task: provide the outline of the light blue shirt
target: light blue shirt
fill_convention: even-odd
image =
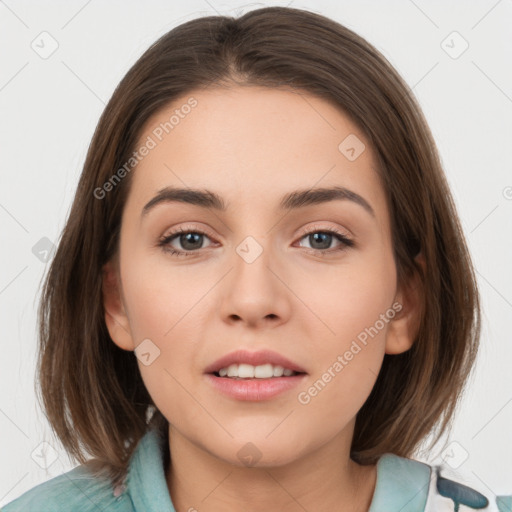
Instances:
[[[84,466],[79,466],[31,489],[2,508],[1,512],[176,512],[169,493],[165,477],[163,453],[165,441],[155,430],[149,430],[141,440],[131,458],[127,475],[123,486],[114,489],[108,480],[93,477]],[[483,510],[487,512],[512,512],[512,496],[488,497],[480,490],[444,477],[434,467],[418,461],[386,453],[378,460],[376,485],[369,512],[436,512],[462,510]],[[460,508],[455,508],[455,503],[460,503]]]

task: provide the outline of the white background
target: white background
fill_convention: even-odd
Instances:
[[[90,139],[101,112],[118,82],[141,54],[155,39],[175,26],[196,17],[218,13],[236,16],[258,7],[288,4],[284,2],[249,3],[193,0],[182,3],[158,0],[144,2],[87,0],[46,3],[0,0],[0,230],[1,236],[0,273],[1,352],[0,371],[0,507],[33,486],[74,467],[53,437],[34,396],[34,367],[36,352],[36,311],[40,281],[47,267],[31,251],[43,236],[56,243],[65,222]],[[457,2],[407,0],[379,1],[294,1],[290,6],[315,11],[332,18],[365,37],[391,61],[417,95],[435,137],[458,208],[477,271],[484,313],[482,344],[477,371],[459,411],[448,444],[454,442],[447,457],[480,480],[490,495],[511,490],[512,460],[512,338],[509,330],[512,318],[512,58],[512,0]],[[56,51],[45,60],[30,47],[45,30],[59,43]],[[461,48],[462,41],[451,34],[456,30],[470,46],[456,60],[447,54],[443,45]],[[43,440],[50,443],[46,457],[58,457],[46,471],[37,464]],[[443,445],[435,450],[417,457],[432,463],[441,460]]]

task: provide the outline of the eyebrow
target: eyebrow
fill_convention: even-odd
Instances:
[[[322,204],[336,200],[347,200],[357,204],[363,208],[372,216],[375,217],[375,212],[369,203],[360,195],[344,187],[338,186],[326,188],[318,188],[298,190],[288,193],[281,198],[279,205],[280,211],[289,211],[312,205]],[[228,205],[223,198],[214,192],[206,190],[173,187],[169,186],[162,189],[143,207],[141,216],[143,217],[158,204],[173,202],[178,202],[190,204],[207,209],[212,209],[222,212],[227,211]]]

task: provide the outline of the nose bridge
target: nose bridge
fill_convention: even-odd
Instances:
[[[248,265],[252,265],[256,261],[262,260],[268,264],[268,259],[276,230],[271,228],[276,224],[276,221],[270,213],[270,208],[263,205],[261,199],[256,202],[262,206],[256,210],[254,206],[255,202],[248,197],[244,198],[239,198],[239,207],[237,210],[237,217],[232,234],[234,235],[234,249],[237,255],[242,261]]]
[[[280,267],[279,248],[276,243],[278,230],[278,222],[270,208],[262,206],[258,212],[254,212],[254,202],[247,198],[239,198],[237,221],[232,226],[231,236],[233,237],[233,255],[234,273],[236,281],[233,286],[239,288],[241,279],[250,281],[253,287],[259,288],[263,285],[273,288],[279,281],[270,269],[280,274]],[[257,203],[262,205],[262,200]]]
[[[280,265],[274,256],[276,256],[270,234],[265,234],[261,223],[256,234],[247,234],[234,248],[230,275],[225,284],[226,288],[223,294],[221,313],[225,318],[237,317],[253,325],[270,317],[285,317],[288,309],[283,293],[286,289],[276,275],[280,273]],[[248,232],[256,233],[256,229]]]
[[[269,267],[272,267],[272,256],[273,252],[272,245],[272,238],[268,235],[249,234],[242,239],[234,248],[235,256],[234,258],[235,272],[237,279],[249,279],[253,284],[264,284],[264,280],[270,278],[266,275],[271,273]]]

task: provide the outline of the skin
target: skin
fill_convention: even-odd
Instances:
[[[229,89],[197,90],[150,118],[139,140],[143,143],[159,123],[164,122],[192,95],[199,103],[137,166],[122,218],[119,258],[105,266],[104,285],[105,320],[113,341],[124,350],[131,350],[148,337],[161,353],[148,367],[139,361],[141,376],[157,407],[169,421],[171,466],[166,479],[177,512],[184,512],[194,507],[202,511],[367,511],[375,488],[376,466],[361,466],[349,458],[356,415],[375,383],[385,353],[396,354],[410,349],[418,327],[420,283],[416,279],[399,288],[391,243],[390,214],[369,142],[343,112],[331,103],[311,95],[283,89],[233,86]],[[265,401],[239,401],[220,394],[203,378],[204,367],[240,346],[251,350],[266,349],[277,351],[303,367],[308,374],[302,386]],[[372,326],[397,301],[403,309],[305,406],[296,397],[318,380],[366,327]],[[344,200],[308,206],[284,215],[277,208],[280,197],[291,190],[343,185],[366,199],[375,211],[375,218],[355,202]],[[141,220],[141,209],[162,188],[169,185],[207,189],[219,193],[230,206],[225,213],[176,202],[158,204]],[[158,240],[180,226],[185,230],[208,233],[188,257],[174,257],[158,246]],[[303,232],[313,226],[320,232],[334,228],[355,241],[355,246],[332,252],[343,245],[334,237],[322,245]],[[355,161],[349,161],[337,147],[350,134],[355,134],[367,147]],[[264,252],[250,265],[235,251],[246,236],[252,236]],[[262,455],[255,467],[245,466],[236,453],[250,441]],[[170,244],[181,251],[186,248],[177,236]],[[323,257],[311,248],[327,248]]]

